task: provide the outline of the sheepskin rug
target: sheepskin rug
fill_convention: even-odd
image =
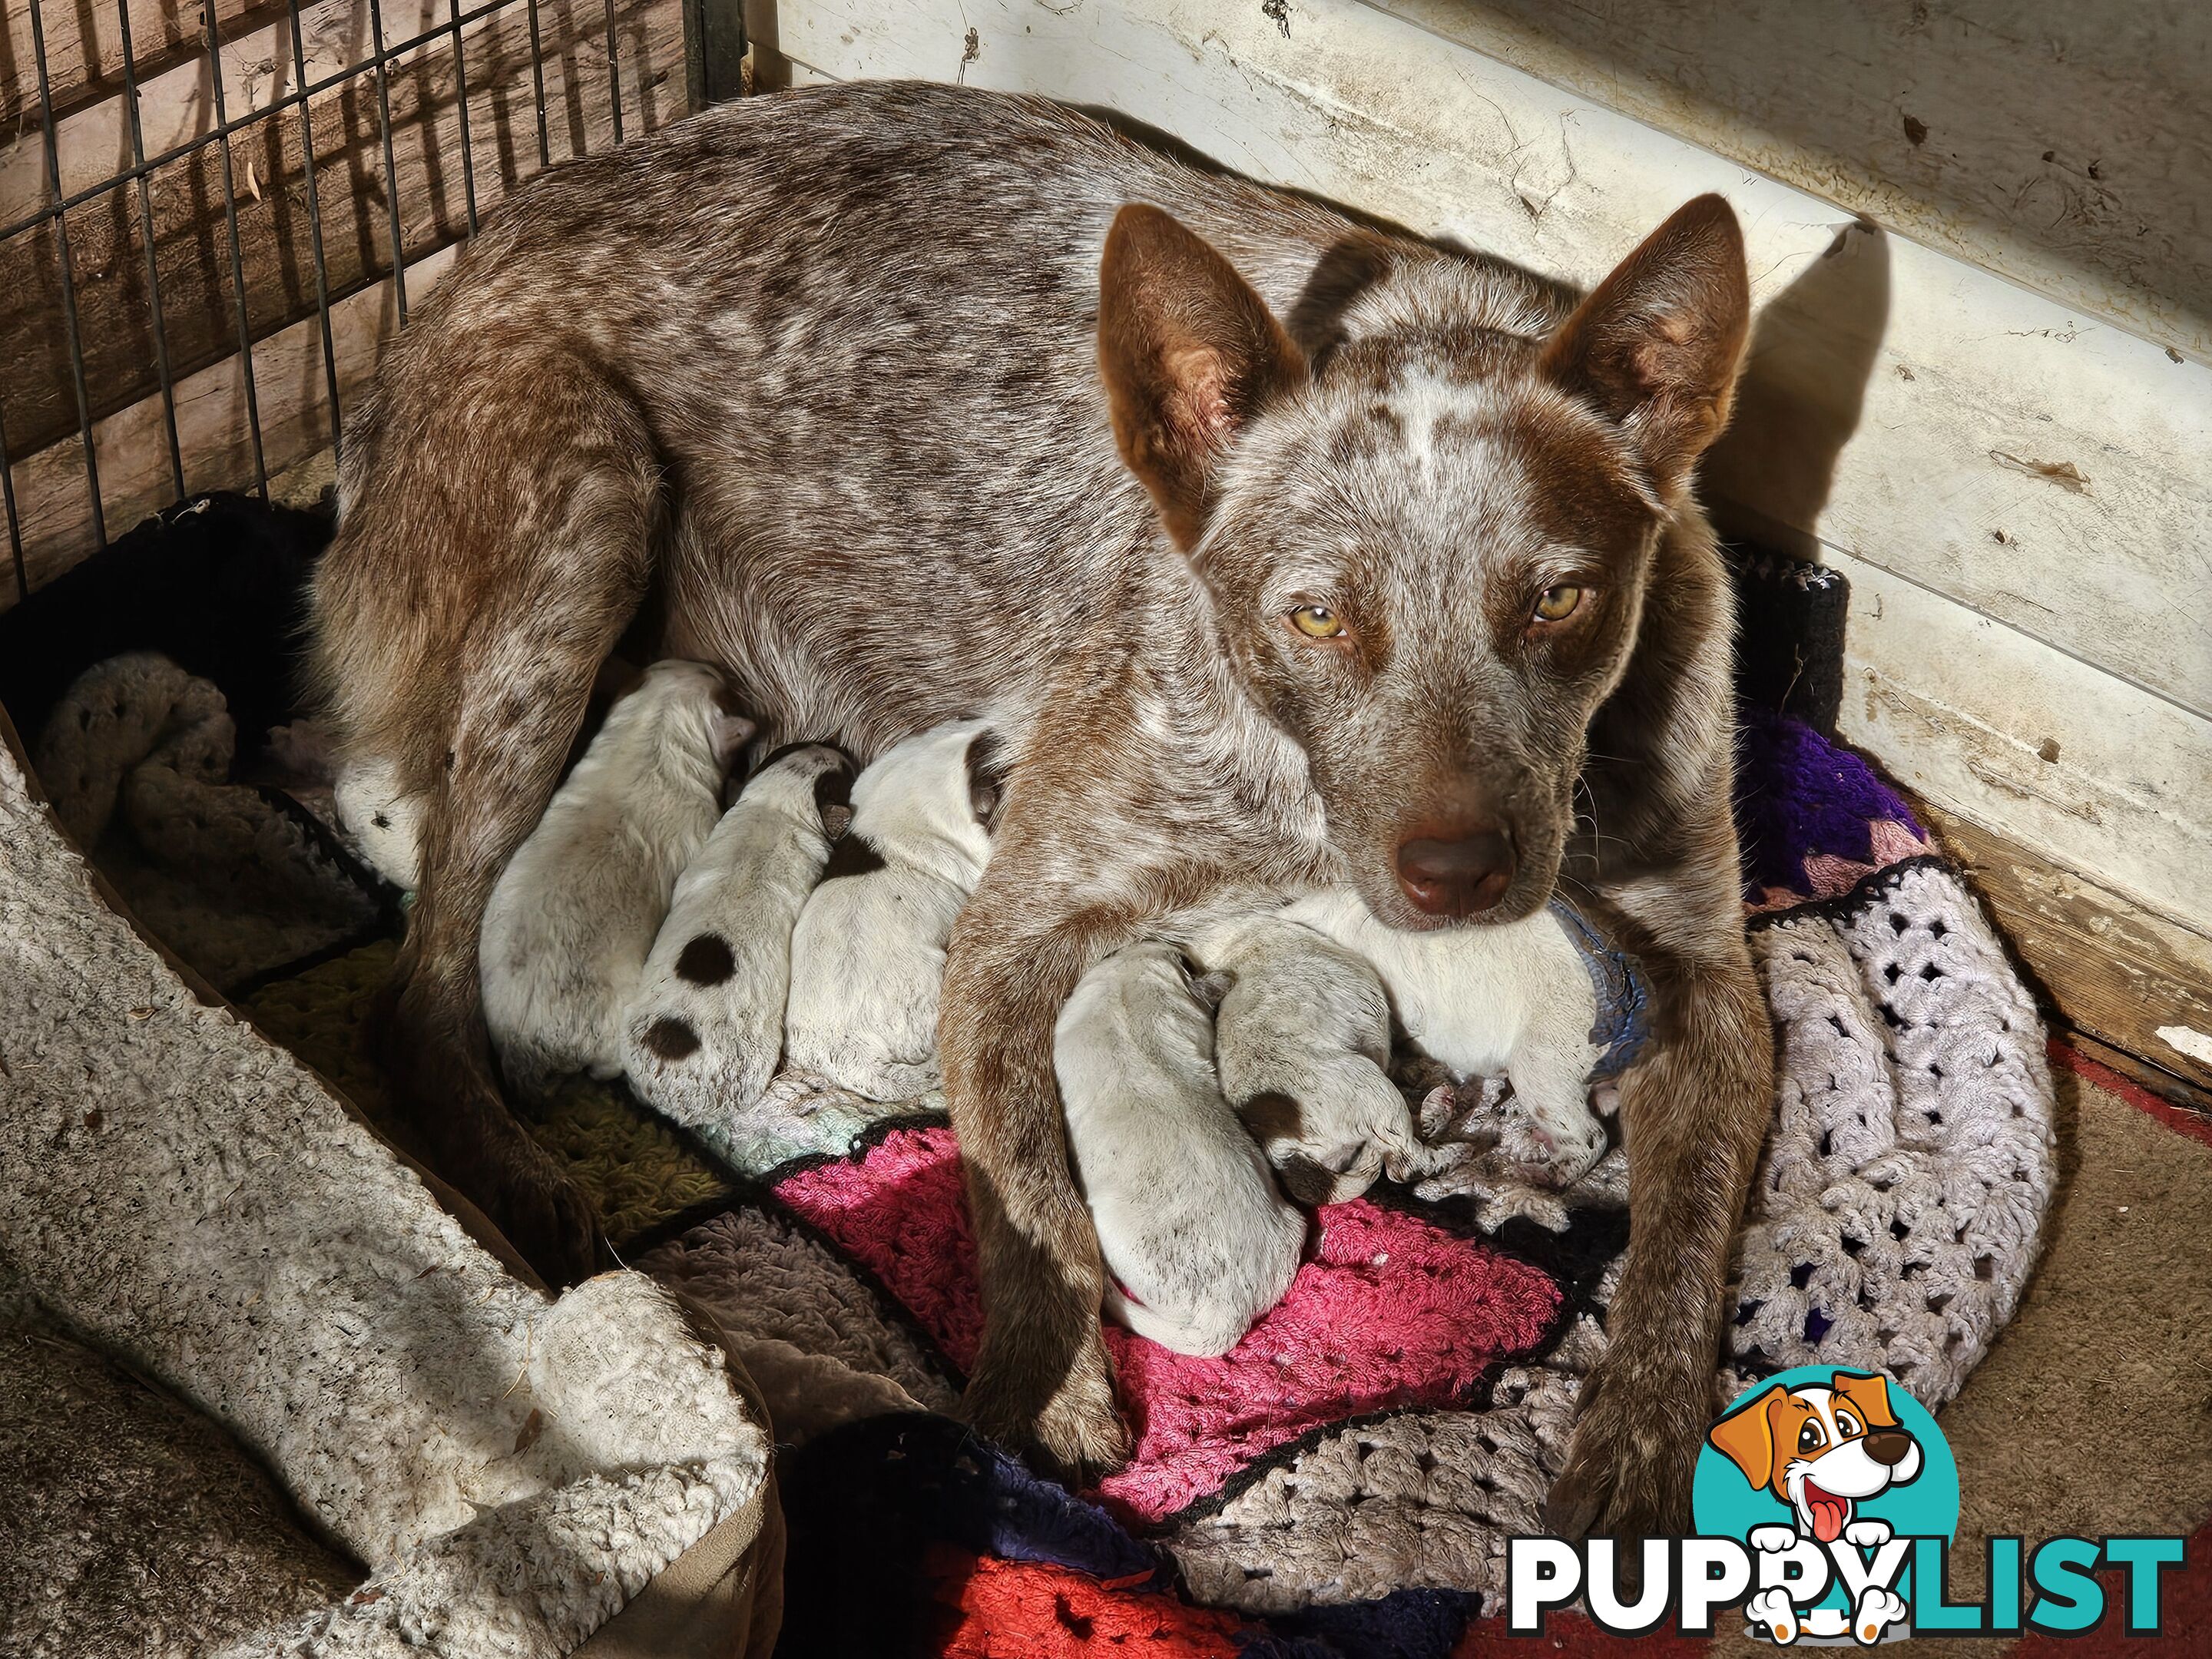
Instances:
[[[210,1652],[214,1631],[235,1658],[429,1653],[477,1659],[550,1659],[574,1652],[691,1547],[728,1522],[749,1541],[772,1534],[769,1434],[715,1334],[641,1273],[609,1273],[553,1298],[513,1276],[297,1059],[194,993],[103,899],[9,750],[0,744],[0,1310],[18,1365],[0,1364],[0,1443],[46,1474],[35,1503],[0,1506],[0,1553],[13,1577],[4,1607],[40,1651],[76,1658]],[[173,1476],[195,1460],[210,1482],[186,1498]],[[75,1525],[78,1535],[52,1542],[31,1529]],[[72,1460],[68,1445],[92,1437],[98,1453]],[[221,1604],[193,1620],[193,1595]],[[160,1540],[206,1524],[214,1534]]]

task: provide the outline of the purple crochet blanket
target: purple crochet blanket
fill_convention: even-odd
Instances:
[[[830,1430],[790,1455],[781,1477],[793,1534],[785,1653],[1067,1653],[1139,1650],[1156,1653],[1446,1656],[1497,1591],[1504,1538],[1531,1530],[1571,1431],[1575,1389],[1604,1346],[1603,1315],[1626,1235],[1625,1159],[1618,1150],[1566,1193],[1506,1190],[1431,1205],[1386,1187],[1318,1212],[1310,1255],[1285,1299],[1221,1359],[1194,1360],[1108,1328],[1136,1455],[1095,1491],[1073,1494],[1039,1480],[939,1413],[877,1416]],[[1902,801],[1862,759],[1794,720],[1746,712],[1740,738],[1746,915],[1782,1037],[1777,1127],[1739,1255],[1732,1377],[1819,1360],[1885,1367],[1933,1404],[1947,1395],[2007,1316],[2031,1256],[2048,1173],[2047,1091],[2033,1010],[1973,903]],[[823,1146],[822,1122],[853,1103],[827,1099],[792,1112],[792,1137],[761,1142],[745,1200],[667,1238],[641,1264],[708,1303],[731,1326],[828,1349],[940,1413],[954,1401],[981,1322],[955,1146],[941,1118],[895,1114]],[[1912,1037],[1989,1043],[1977,1105]],[[836,1340],[789,1334],[813,1318],[759,1289],[814,1283],[805,1298],[837,1306]],[[1835,1194],[1860,1194],[1867,1239],[1834,1236]],[[1979,1181],[1963,1179],[1954,1131],[1982,1146]],[[865,1562],[869,1593],[851,1594],[852,1571]]]

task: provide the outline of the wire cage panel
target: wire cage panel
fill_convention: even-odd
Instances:
[[[657,130],[727,83],[743,30],[732,0],[7,0],[0,46],[0,111],[15,136],[0,152],[0,491],[9,572],[0,573],[3,610],[150,512],[212,488],[267,489],[270,477],[342,443],[348,399],[483,214],[534,173]]]

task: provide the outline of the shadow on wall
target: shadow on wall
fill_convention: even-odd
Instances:
[[[1840,453],[1859,426],[1869,380],[1875,369],[1891,303],[1888,240],[1877,227],[1858,221],[1842,227],[1824,252],[1761,308],[1756,319],[1731,424],[1705,459],[1702,491],[1723,523],[1767,547],[1801,560],[1818,559],[1820,546],[1810,529],[1828,501]],[[1757,512],[1736,504],[1751,498],[1765,504]]]

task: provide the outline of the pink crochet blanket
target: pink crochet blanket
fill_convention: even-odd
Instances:
[[[1105,1331],[1136,1448],[1129,1465],[1104,1480],[1097,1494],[1111,1512],[1138,1527],[1155,1526],[1221,1492],[1234,1475],[1310,1431],[1379,1410],[1450,1406],[1465,1400],[1503,1363],[1530,1355],[1555,1329],[1567,1299],[1560,1284],[1546,1270],[1506,1252],[1364,1199],[1318,1211],[1306,1261],[1286,1296],[1230,1353],[1218,1359],[1190,1358],[1109,1324]],[[870,1271],[918,1318],[946,1358],[965,1370],[982,1325],[957,1149],[948,1128],[898,1130],[855,1160],[812,1168],[781,1183],[777,1196]]]
[[[1533,1531],[1571,1431],[1576,1390],[1604,1347],[1604,1315],[1626,1238],[1626,1161],[1619,1148],[1565,1193],[1504,1185],[1431,1205],[1389,1186],[1313,1213],[1305,1259],[1285,1298],[1219,1359],[1185,1358],[1110,1324],[1106,1329],[1135,1455],[1091,1493],[1055,1489],[942,1416],[865,1419],[814,1438],[784,1465],[795,1553],[786,1651],[1085,1652],[1075,1631],[1151,1630],[1145,1652],[1445,1655],[1502,1583],[1504,1540]],[[1948,1398],[2010,1314],[2030,1265],[2051,1180],[2050,1091],[2033,1007],[1973,899],[1898,799],[1862,761],[1794,721],[1747,714],[1739,815],[1747,832],[1746,918],[1782,1038],[1776,1123],[1738,1254],[1729,1352],[1716,1394],[1759,1373],[1810,1362],[1882,1367],[1931,1405]],[[642,1264],[703,1300],[738,1334],[792,1346],[948,1413],[976,1347],[981,1320],[957,1148],[940,1116],[871,1105],[787,1077],[723,1153],[758,1186],[738,1207],[668,1236]],[[841,1592],[833,1564],[862,1559],[893,1581],[866,1599]]]

